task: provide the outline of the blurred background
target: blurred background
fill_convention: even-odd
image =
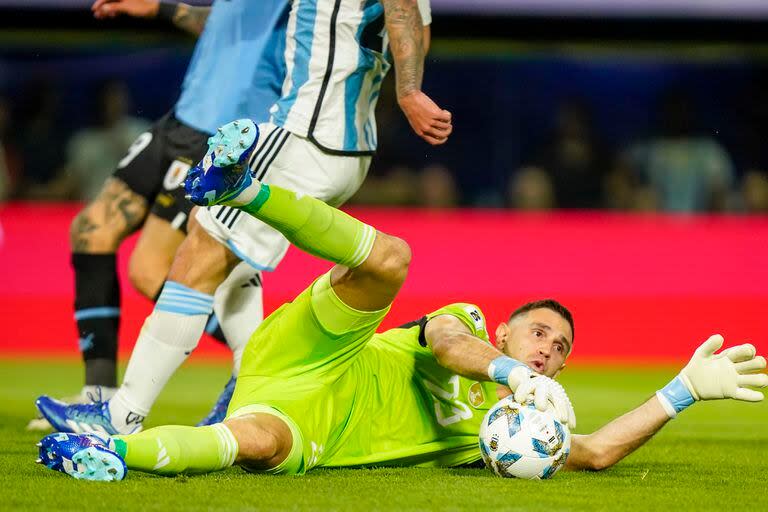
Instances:
[[[703,2],[696,0],[655,1],[545,0],[434,0],[433,44],[426,68],[424,89],[454,114],[456,128],[452,143],[436,150],[421,143],[411,133],[394,100],[391,74],[379,105],[380,149],[371,169],[371,178],[353,203],[447,208],[458,206],[545,209],[573,208],[699,212],[761,212],[768,209],[768,153],[762,136],[768,117],[768,49],[765,32],[768,4],[758,1]],[[2,0],[0,16],[0,196],[5,199],[74,200],[91,198],[137,134],[174,104],[195,40],[165,24],[133,19],[98,21],[89,16],[90,0]]]
[[[418,139],[411,131],[394,98],[391,74],[378,105],[379,147],[367,181],[349,204],[365,219],[405,237],[420,250],[400,308],[393,311],[394,324],[452,300],[475,301],[498,321],[519,301],[553,294],[574,308],[585,357],[681,357],[715,329],[761,343],[768,334],[763,318],[768,302],[768,273],[765,269],[768,199],[768,149],[765,138],[768,110],[768,2],[757,0],[433,0],[432,48],[427,60],[423,89],[454,116],[454,132],[448,144],[434,149]],[[97,22],[89,13],[90,0],[0,0],[0,200],[10,202],[0,213],[6,241],[0,250],[1,312],[11,331],[3,343],[6,350],[32,350],[39,346],[75,352],[67,242],[68,223],[82,201],[93,197],[137,134],[174,105],[195,40],[163,23],[129,19]],[[279,272],[267,279],[268,307],[292,296],[319,266],[292,252]],[[124,285],[129,313],[124,319],[125,340],[131,340],[149,306]],[[42,309],[51,323],[39,332],[33,326]]]

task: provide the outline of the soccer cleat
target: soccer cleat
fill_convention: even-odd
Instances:
[[[221,423],[224,419],[235,388],[236,378],[232,377],[227,383],[218,398],[212,409],[207,416],[195,426],[206,426]]]
[[[227,124],[218,129],[216,134],[208,139],[208,149],[205,157],[189,171],[184,183],[187,199],[200,206],[208,206],[223,204],[237,196],[253,182],[249,162],[259,139],[259,130],[257,125],[249,119],[242,119]]]
[[[77,404],[88,403],[96,401],[101,401],[104,397],[108,399],[116,392],[117,388],[98,386],[87,386],[78,394],[61,398],[60,401],[70,404]],[[37,416],[27,423],[26,429],[30,431],[51,431],[54,427],[38,412]]]
[[[44,465],[50,469],[65,473],[77,479],[97,481],[115,481],[122,480],[128,471],[125,462],[116,452],[109,448],[108,440],[94,434],[80,434],[54,433],[43,438],[37,445],[39,449],[39,457],[35,462]]]
[[[35,402],[38,409],[45,419],[59,432],[83,433],[88,432],[93,432],[106,434],[135,433],[141,430],[141,423],[130,432],[120,432],[112,423],[108,401],[101,401],[85,404],[68,404],[42,395]]]

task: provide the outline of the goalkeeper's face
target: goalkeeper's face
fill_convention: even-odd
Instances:
[[[500,324],[496,332],[497,347],[507,355],[525,363],[535,372],[554,378],[565,365],[565,361],[571,350],[573,339],[573,334],[568,321],[559,314],[547,308],[539,308],[513,318],[510,322]]]

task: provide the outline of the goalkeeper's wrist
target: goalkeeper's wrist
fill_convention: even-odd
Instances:
[[[695,398],[679,374],[664,387],[660,390],[656,392],[656,396],[667,414],[671,418],[675,418],[677,415],[695,402]]]
[[[530,375],[531,371],[524,363],[505,355],[502,355],[492,360],[488,367],[487,371],[489,378],[493,381],[506,386],[510,386],[509,379],[511,372],[519,368],[524,368]]]

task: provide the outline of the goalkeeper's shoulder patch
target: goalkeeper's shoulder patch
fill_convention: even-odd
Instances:
[[[470,303],[455,303],[443,307],[427,315],[428,320],[437,316],[444,315],[450,315],[455,317],[462,321],[470,330],[472,334],[484,340],[489,340],[486,323],[484,315],[478,306]]]

